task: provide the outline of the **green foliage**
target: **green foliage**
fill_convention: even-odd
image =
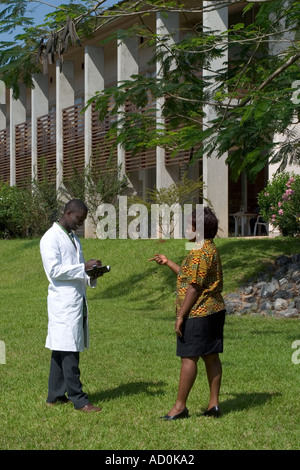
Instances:
[[[27,196],[24,190],[22,190],[15,186],[10,187],[10,186],[4,183],[0,183],[0,237],[5,238],[22,236],[26,231],[24,211],[26,210]]]
[[[52,181],[50,177],[49,172],[47,173],[45,168],[42,168],[41,177],[38,179],[34,179],[27,190],[29,203],[27,210],[27,223],[29,228],[28,235],[33,236],[37,236],[42,234],[51,226],[54,221],[58,220],[62,203],[59,195],[59,191],[56,190],[56,183],[50,182]]]
[[[89,211],[89,215],[95,227],[97,224],[97,216],[96,214],[98,206],[103,203],[115,204],[118,195],[120,195],[128,185],[128,181],[126,177],[121,175],[121,165],[117,167],[110,157],[103,169],[96,163],[99,158],[99,154],[97,152],[93,155],[92,162],[85,166],[84,171],[78,171],[73,164],[72,173],[64,182],[64,189],[61,189],[62,193],[70,199],[77,198],[84,200],[88,207]]]
[[[179,204],[181,207],[185,204],[192,204],[199,195],[201,200],[203,197],[203,193],[204,185],[202,177],[195,181],[188,178],[185,172],[181,181],[177,183],[174,183],[167,188],[163,188],[151,190],[147,191],[149,203],[158,204],[166,204],[170,206],[174,204]]]
[[[203,194],[204,184],[201,176],[197,181],[188,178],[185,172],[181,181],[171,184],[170,187],[157,189],[157,188],[147,190],[145,199],[135,195],[128,198],[128,205],[135,204],[140,204],[146,206],[147,208],[149,219],[149,223],[151,223],[151,217],[152,205],[159,205],[161,208],[166,207],[170,212],[170,225],[165,226],[161,216],[158,221],[160,232],[163,238],[167,238],[172,237],[176,226],[176,214],[184,215],[184,205],[189,204],[194,208],[200,196],[201,203],[203,200]]]
[[[299,103],[291,99],[294,91],[293,85],[298,77],[299,45],[296,40],[290,47],[283,46],[281,54],[272,54],[269,49],[269,38],[272,33],[272,40],[284,41],[283,30],[289,30],[292,34],[298,30],[299,22],[300,3],[279,1],[259,4],[249,3],[245,9],[244,14],[256,7],[255,22],[235,24],[224,33],[203,30],[197,25],[178,43],[172,46],[168,43],[169,36],[152,35],[149,31],[143,33],[150,41],[155,39],[157,46],[150,63],[160,63],[160,76],[149,78],[137,74],[127,81],[105,90],[95,96],[96,105],[100,112],[100,120],[107,112],[108,101],[112,98],[115,105],[113,111],[119,118],[119,128],[113,126],[110,132],[117,136],[117,143],[123,145],[125,149],[134,153],[143,148],[162,146],[175,155],[183,149],[192,149],[195,158],[201,158],[203,154],[221,156],[228,152],[227,162],[231,168],[232,177],[236,180],[243,171],[252,179],[269,161],[282,163],[282,169],[289,163],[299,163],[299,137],[295,134],[279,151],[273,142],[275,133],[281,133],[286,136],[290,135],[288,128],[300,110]],[[139,108],[144,108],[148,102],[164,99],[163,114],[167,124],[156,127],[153,106],[139,114],[123,113],[120,109],[127,101]],[[225,52],[228,47],[230,56],[229,66],[219,70],[209,76],[202,76],[201,69],[210,68],[211,62]],[[203,119],[207,103],[215,109],[217,116],[203,129]],[[134,26],[131,32],[134,36],[138,32]],[[214,79],[217,86],[209,88]],[[127,30],[123,40],[130,34]]]
[[[258,196],[258,201],[261,212],[265,219],[274,225],[278,227],[283,235],[299,235],[300,231],[300,175],[296,175],[293,173],[283,172],[274,177],[272,181],[269,182],[267,186]]]
[[[114,136],[115,145],[121,144],[126,150],[133,153],[158,145],[164,147],[174,156],[184,149],[190,149],[195,158],[201,158],[203,154],[221,156],[228,152],[227,162],[235,180],[243,171],[252,179],[269,161],[280,163],[282,171],[288,163],[297,164],[300,160],[300,143],[298,134],[290,132],[290,126],[300,114],[300,104],[298,100],[292,99],[299,73],[300,49],[299,37],[300,15],[300,0],[280,0],[261,2],[248,2],[244,9],[242,20],[221,33],[204,29],[200,23],[192,24],[186,28],[178,43],[173,45],[169,35],[151,31],[144,19],[151,12],[166,15],[173,11],[188,12],[189,7],[172,1],[154,0],[150,2],[121,2],[114,8],[106,9],[105,0],[95,3],[88,0],[63,4],[45,18],[44,24],[33,27],[31,18],[26,15],[26,3],[22,0],[0,1],[4,8],[0,16],[0,31],[12,30],[21,23],[26,29],[17,44],[3,43],[0,54],[0,75],[8,87],[13,88],[15,98],[18,94],[18,82],[23,81],[28,87],[32,86],[31,73],[41,68],[35,61],[38,56],[44,65],[49,46],[51,60],[63,60],[62,53],[66,51],[69,42],[80,44],[80,39],[88,37],[116,18],[124,17],[139,18],[132,28],[115,31],[108,40],[126,41],[130,35],[144,38],[144,44],[153,48],[153,55],[148,66],[160,63],[157,77],[146,77],[139,74],[126,81],[96,94],[93,100],[102,120],[106,116],[109,103],[114,102],[112,113],[119,118],[119,126],[115,123],[108,134],[108,138]],[[156,127],[154,103],[158,100],[164,100],[162,112],[167,124]],[[211,62],[229,51],[229,61],[218,70],[211,71]],[[215,110],[217,116],[211,120],[207,114],[207,127],[202,127],[207,105]],[[275,133],[282,133],[285,138],[280,149],[273,144]],[[125,103],[131,103],[134,108],[128,114],[121,111]],[[281,53],[272,53],[272,47],[276,42]],[[203,6],[193,7],[193,12],[201,13]],[[285,36],[294,37],[293,42],[288,43]],[[202,73],[205,69],[211,72],[209,76]]]
[[[44,233],[58,216],[60,203],[57,192],[54,185],[50,183],[48,178],[44,175],[40,180],[33,180],[31,185],[20,188],[16,186],[10,186],[4,183],[0,183],[0,238],[9,238],[38,236]]]
[[[0,0],[0,5],[4,5],[2,12],[0,14],[0,32],[12,32],[23,28],[22,32],[16,34],[12,41],[0,41],[0,76],[8,88],[12,88],[14,98],[17,99],[20,93],[19,84],[23,83],[29,88],[33,88],[32,74],[41,72],[41,62],[45,68],[45,61],[49,59],[51,64],[54,60],[54,55],[51,57],[52,52],[58,53],[61,60],[61,54],[67,50],[69,43],[74,42],[74,36],[76,36],[75,28],[68,28],[69,22],[75,18],[81,20],[82,29],[87,36],[86,15],[89,10],[89,0],[80,0],[79,4],[72,1],[66,4],[62,4],[55,9],[54,12],[45,16],[44,23],[40,25],[34,25],[33,13],[29,5],[30,2],[22,0],[12,0],[8,1]],[[50,41],[55,35],[57,38],[55,48],[53,48],[53,41],[50,49]],[[44,61],[40,53],[47,49],[47,56]]]
[[[83,171],[78,171],[75,165],[72,166],[72,174],[57,191],[56,184],[46,167],[45,162],[41,162],[41,174],[38,179],[34,179],[25,187],[10,186],[0,181],[0,238],[32,237],[42,235],[60,215],[66,199],[78,198],[85,201],[89,209],[89,216],[96,227],[97,221],[96,213],[98,206],[102,203],[108,203],[115,204],[118,195],[122,193],[128,184],[127,178],[121,175],[121,166],[117,167],[110,158],[102,170],[97,163],[97,152],[93,157],[93,162],[86,166]]]

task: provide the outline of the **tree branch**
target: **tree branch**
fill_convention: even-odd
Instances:
[[[269,84],[278,76],[300,58],[300,52],[298,52],[298,53],[291,57],[287,62],[277,69],[258,87],[256,91],[261,91]],[[234,106],[234,109],[242,108],[243,107],[251,101],[252,97],[250,96],[243,100],[238,104]],[[226,118],[230,118],[233,114],[232,110],[226,117]]]

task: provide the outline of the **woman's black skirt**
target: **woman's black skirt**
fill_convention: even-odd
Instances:
[[[184,357],[192,357],[218,353],[223,352],[223,331],[225,320],[225,312],[227,311],[223,310],[216,313],[203,317],[199,317],[189,318],[184,321],[182,329],[182,337],[177,337],[177,356]]]

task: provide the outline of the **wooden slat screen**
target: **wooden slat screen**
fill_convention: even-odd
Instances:
[[[65,180],[73,175],[73,167],[79,172],[83,172],[85,163],[84,134],[84,113],[80,113],[83,109],[83,104],[76,105],[63,109],[62,114],[63,112],[63,179]]]
[[[173,157],[171,156],[171,152],[168,152],[166,149],[165,154],[165,165],[166,167],[176,165],[180,167],[189,163],[190,157],[190,150],[183,150],[179,151],[177,155]],[[165,121],[166,127],[169,123],[169,119],[166,119]],[[179,129],[184,125],[182,125],[177,128]]]
[[[165,163],[166,167],[174,165],[179,165],[177,166],[181,167],[188,164],[192,155],[191,154],[191,149],[187,149],[189,150],[181,150],[175,157],[171,157],[171,152],[166,151],[165,154]],[[193,72],[196,77],[201,78],[202,76],[202,69],[197,70],[193,69],[195,70]],[[185,79],[181,77],[180,82],[181,82]],[[169,121],[167,119],[166,121],[166,125],[167,125]],[[201,142],[199,142],[199,147],[201,144]],[[181,126],[179,126],[179,130]]]
[[[131,173],[129,172],[145,169],[156,168],[156,146],[148,149],[143,150],[133,155],[129,152],[125,152],[125,171]],[[125,112],[136,112],[138,111],[142,113],[146,112],[156,106],[149,98],[148,105],[144,108],[137,110],[131,103],[127,103],[125,108]]]
[[[115,142],[115,140],[107,141],[105,138],[107,133],[110,128],[112,123],[115,121],[116,117],[111,115],[110,111],[112,108],[112,102],[109,107],[108,112],[104,120],[101,123],[98,118],[99,114],[95,108],[95,104],[93,102],[92,107],[92,126],[92,152],[91,159],[92,165],[99,169],[107,169],[107,164],[110,157],[112,166],[117,166],[117,150],[116,146],[112,151],[112,155],[111,152],[112,146]]]
[[[16,186],[23,187],[27,185],[31,182],[31,147],[32,149],[31,140],[31,122],[25,122],[15,126],[15,154],[16,182]]]
[[[9,183],[10,181],[10,152],[9,131],[6,129],[0,131],[0,180],[4,182]]]
[[[165,165],[166,167],[174,165],[180,166],[188,164],[190,159],[190,155],[191,151],[189,150],[180,150],[177,155],[173,157],[171,156],[171,152],[165,151]]]
[[[129,172],[145,169],[156,168],[156,148],[152,147],[143,151],[137,153],[137,154],[133,155],[126,153],[125,164],[125,168],[126,172],[131,173]]]
[[[52,113],[42,116],[37,119],[37,171],[38,179],[42,179],[42,176],[48,175],[49,181],[54,183],[56,180],[56,114],[54,110]]]

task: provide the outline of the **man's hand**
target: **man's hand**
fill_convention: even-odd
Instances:
[[[85,271],[92,269],[94,266],[99,267],[103,266],[102,265],[102,262],[100,260],[92,259],[88,261],[85,264]]]
[[[94,266],[99,267],[103,266],[102,265],[102,262],[100,260],[92,259],[85,263],[85,271],[87,271],[93,269]],[[92,280],[97,278],[103,275],[103,273],[99,273],[101,274],[95,274],[92,276],[91,277]]]

